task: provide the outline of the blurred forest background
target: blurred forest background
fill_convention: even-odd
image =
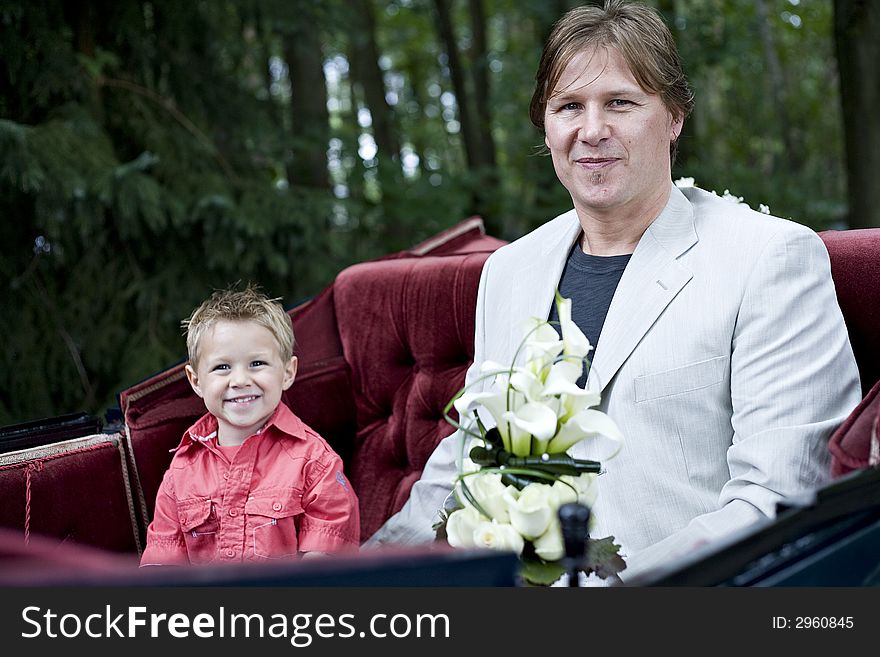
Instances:
[[[320,291],[346,265],[406,248],[477,213],[492,235],[511,240],[570,207],[570,198],[555,178],[550,159],[537,153],[543,139],[527,118],[542,43],[557,18],[574,3],[561,0],[177,0],[0,1],[0,286],[0,378],[0,425],[81,410],[98,415],[116,404],[116,393],[186,357],[179,323],[211,290],[239,280],[256,281],[290,308]],[[704,188],[733,194],[819,230],[880,225],[880,2],[857,0],[655,0],[676,36],[698,103],[683,136],[674,175],[692,177]]]

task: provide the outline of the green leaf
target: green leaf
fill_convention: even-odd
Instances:
[[[520,570],[520,575],[525,582],[534,586],[549,586],[559,579],[565,572],[565,568],[558,562],[526,561],[522,563]]]
[[[602,579],[618,574],[626,568],[625,560],[619,554],[621,546],[615,543],[613,536],[600,539],[589,538],[585,558],[585,572],[593,572]]]
[[[432,529],[435,533],[435,540],[444,542],[447,541],[446,525],[448,521],[449,515],[444,509],[439,512],[439,520],[432,525]]]

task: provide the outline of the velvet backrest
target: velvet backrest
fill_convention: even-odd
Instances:
[[[342,272],[335,281],[335,297],[342,345],[351,370],[357,414],[357,427],[350,477],[361,502],[361,537],[367,538],[406,501],[413,483],[418,480],[426,461],[440,440],[454,431],[443,415],[443,408],[463,384],[466,371],[473,359],[474,309],[480,273],[488,253],[402,259],[356,265]]]
[[[349,267],[338,275],[333,286],[338,330],[346,362],[349,367],[357,417],[349,474],[360,501],[361,537],[364,541],[403,506],[435,446],[454,429],[443,417],[443,408],[463,384],[466,371],[473,359],[473,336],[477,286],[484,261],[505,242],[484,234],[481,220],[474,217],[409,249],[382,259]]]
[[[858,367],[864,399],[829,439],[829,447],[832,457],[831,476],[838,477],[856,470],[880,465],[880,437],[877,430],[880,425],[880,228],[820,232],[828,251],[839,304],[842,310]]]
[[[829,253],[832,273],[840,306],[842,310],[860,374],[863,395],[867,395],[869,391],[880,378],[880,308],[880,227],[870,229],[830,230],[819,233]]]
[[[0,455],[0,526],[19,535],[23,544],[37,536],[45,542],[68,543],[89,546],[112,552],[139,553],[141,546],[121,434],[98,434]]]

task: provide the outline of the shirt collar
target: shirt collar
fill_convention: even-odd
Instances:
[[[273,413],[264,425],[255,435],[261,435],[273,427],[279,431],[293,438],[305,438],[305,424],[281,401]],[[178,450],[187,445],[194,443],[205,443],[217,437],[218,421],[211,413],[206,413],[190,427],[185,431],[180,443],[174,451]]]

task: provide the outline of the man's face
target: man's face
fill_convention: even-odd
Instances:
[[[579,214],[605,219],[626,218],[638,219],[649,213],[656,216],[667,201],[671,177],[670,142],[677,138],[682,128],[682,119],[673,118],[659,96],[645,91],[638,84],[620,53],[614,48],[596,47],[577,54],[567,65],[547,103],[545,114],[545,142],[550,151],[557,176],[570,193]]]

